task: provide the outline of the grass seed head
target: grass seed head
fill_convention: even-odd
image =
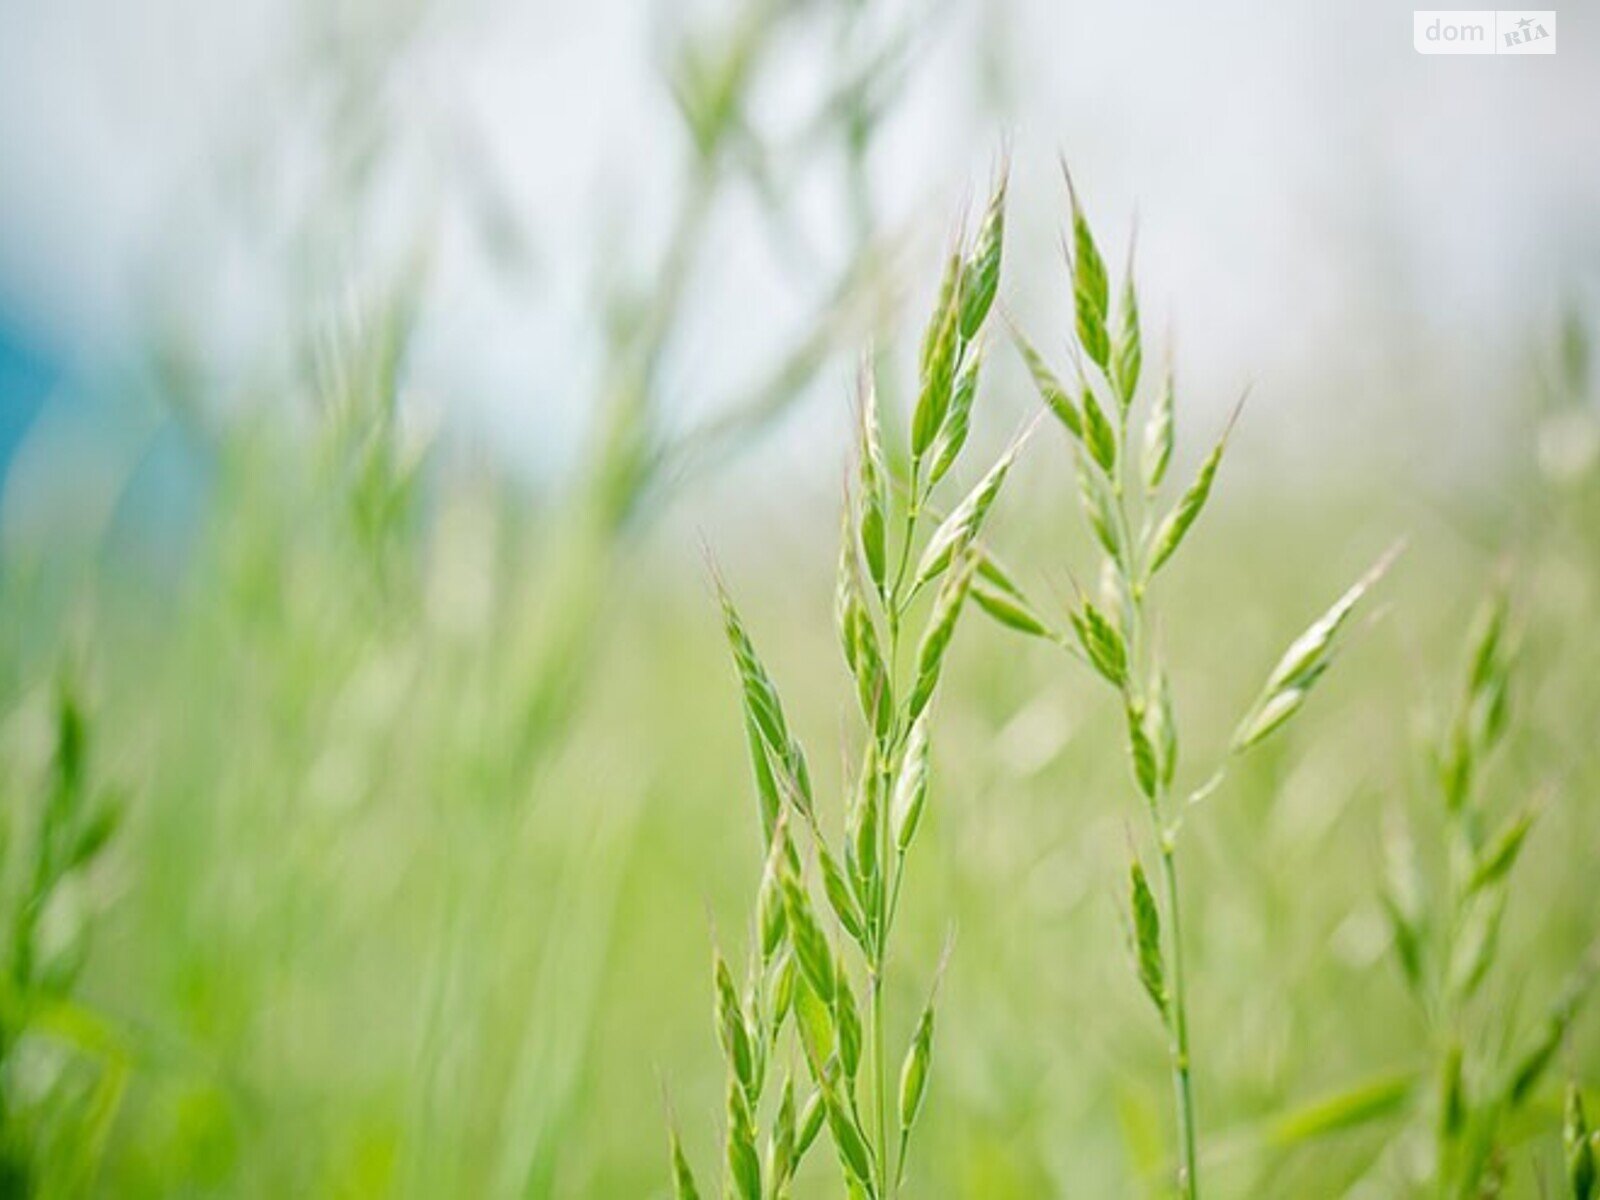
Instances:
[[[1129,696],[1125,701],[1124,709],[1130,761],[1137,786],[1148,801],[1155,802],[1159,793],[1160,768],[1156,749],[1147,729],[1145,707],[1137,700]]]
[[[931,613],[917,652],[917,673],[907,704],[907,715],[914,721],[924,712],[941,678],[945,657],[976,569],[976,558],[967,554],[943,580],[935,599]]]
[[[825,1119],[825,1102],[823,1092],[819,1090],[811,1095],[801,1112],[798,1124],[796,1143],[796,1159],[801,1158],[810,1149],[821,1130]]]
[[[1158,752],[1162,785],[1169,788],[1175,776],[1179,753],[1177,726],[1169,678],[1165,670],[1157,663],[1155,670],[1153,701],[1149,713],[1151,738]]]
[[[1003,167],[999,180],[992,194],[973,250],[963,268],[960,287],[960,335],[965,340],[971,340],[982,326],[995,297],[999,282],[1003,242],[1007,178]]]
[[[1111,483],[1087,452],[1080,447],[1074,450],[1081,508],[1096,540],[1125,577],[1130,573],[1131,561],[1118,511],[1116,496]]]
[[[925,329],[918,360],[919,378],[927,376],[940,349],[940,339],[945,336],[948,320],[958,312],[960,279],[962,263],[958,239],[956,248],[946,257],[944,270],[936,296],[934,309]],[[950,328],[958,330],[958,324],[951,324]]]
[[[843,1164],[856,1181],[870,1192],[874,1171],[873,1164],[874,1160],[868,1143],[851,1112],[834,1084],[824,1083],[823,1094],[828,1124]]]
[[[1109,477],[1116,478],[1118,450],[1118,435],[1117,430],[1099,403],[1092,387],[1084,385],[1082,406],[1084,442],[1092,458]]]
[[[886,538],[888,475],[881,444],[875,382],[869,365],[864,364],[861,372],[860,403],[858,518],[861,551],[871,579],[881,594],[886,582],[887,567]]]
[[[919,590],[947,568],[955,557],[965,552],[977,537],[998,494],[1028,435],[1026,433],[1011,444],[985,475],[941,523],[930,538],[916,569],[912,590]]]
[[[816,917],[805,889],[798,876],[792,872],[787,872],[783,881],[786,915],[792,941],[801,970],[810,986],[825,1004],[831,1004],[835,987],[833,951]]]
[[[1037,350],[1012,323],[1010,329],[1012,339],[1022,357],[1042,401],[1075,440],[1083,437],[1083,419],[1066,389]]]
[[[999,624],[1016,632],[1050,641],[1059,641],[1059,634],[1048,626],[1026,601],[1002,590],[981,576],[975,579],[969,593],[973,602]]]
[[[1085,352],[1102,370],[1108,369],[1110,349],[1107,321],[1109,302],[1109,281],[1104,261],[1098,249],[1067,169],[1063,163],[1071,205],[1072,244],[1070,253],[1076,332]]]
[[[818,996],[808,979],[803,979],[796,991],[794,1007],[797,1027],[808,1064],[814,1077],[821,1077],[835,1050],[835,1035],[831,999],[825,1000]]]
[[[915,836],[927,798],[929,778],[929,747],[926,712],[913,723],[908,736],[902,765],[897,779],[892,807],[892,830],[897,850],[904,855]]]
[[[1154,494],[1163,481],[1173,453],[1175,437],[1174,402],[1174,377],[1170,363],[1147,417],[1142,442],[1141,465],[1146,494]]]
[[[818,861],[823,875],[825,893],[840,925],[852,939],[865,948],[868,941],[866,922],[857,903],[846,876],[835,858],[819,840],[817,846]]]
[[[925,1100],[930,1069],[934,1018],[934,1004],[931,997],[919,1019],[901,1069],[898,1100],[899,1117],[902,1131],[909,1131],[914,1125]]]
[[[1234,424],[1243,402],[1242,397],[1222,433],[1202,464],[1194,480],[1174,507],[1162,520],[1152,536],[1148,556],[1147,574],[1152,575],[1172,557],[1204,508]]]
[[[854,1082],[860,1066],[862,1046],[862,1026],[859,1009],[841,963],[835,967],[839,985],[836,990],[834,1012],[838,1044],[839,1061],[846,1077]]]
[[[913,413],[911,446],[914,459],[920,461],[927,453],[944,421],[949,407],[960,342],[958,281],[960,272],[960,256],[957,252],[952,257],[940,298],[940,308],[935,314],[926,339],[919,395]]]
[[[771,975],[769,1007],[774,1028],[779,1027],[792,1011],[798,983],[798,970],[796,957],[792,951],[784,950],[778,958],[776,966]]]
[[[757,913],[757,924],[763,962],[770,962],[782,944],[786,928],[786,920],[781,880],[788,861],[795,855],[792,846],[788,841],[782,816],[772,840],[758,892]]]
[[[1117,627],[1088,599],[1084,597],[1079,611],[1072,614],[1070,618],[1073,629],[1091,664],[1112,685],[1120,689],[1126,684],[1128,677],[1127,647]]]
[[[715,581],[724,619],[725,631],[740,679],[746,716],[754,735],[751,749],[762,807],[763,822],[769,839],[784,795],[808,815],[812,812],[812,793],[808,767],[798,742],[791,736],[778,691],[760,660],[732,599],[719,578]]]
[[[852,497],[847,486],[841,510],[840,550],[836,574],[834,600],[834,621],[847,667],[854,676],[856,670],[854,625],[857,607],[864,607],[863,591],[860,576]]]
[[[954,464],[966,442],[970,426],[970,420],[984,357],[984,347],[980,342],[964,360],[955,381],[948,411],[932,448],[927,484],[930,489],[944,478]]]
[[[1168,1018],[1169,1003],[1166,985],[1159,912],[1141,863],[1135,858],[1130,867],[1131,907],[1138,973],[1141,984],[1165,1023]]]
[[[850,814],[849,828],[854,870],[862,885],[862,892],[867,908],[875,907],[866,897],[875,897],[880,878],[879,848],[881,813],[880,792],[882,787],[876,750],[871,750],[857,786],[857,798]]]
[[[1383,576],[1400,550],[1398,545],[1387,552],[1320,618],[1292,643],[1273,669],[1256,702],[1236,730],[1232,745],[1234,753],[1242,752],[1258,743],[1288,720],[1303,704],[1311,688],[1330,664],[1338,634],[1361,600]]]
[[[762,1172],[756,1145],[753,1117],[744,1092],[735,1081],[730,1080],[727,1104],[726,1155],[729,1181],[732,1186],[732,1194],[740,1200],[762,1200]]]
[[[880,740],[888,736],[894,717],[891,678],[874,623],[866,610],[862,608],[857,615],[855,625],[858,670],[856,675],[858,699],[869,727]]]
[[[779,1188],[789,1179],[798,1163],[796,1151],[797,1117],[794,1083],[791,1075],[786,1074],[774,1120],[769,1150],[769,1167],[768,1174],[774,1188]]]
[[[1122,415],[1125,420],[1136,394],[1142,367],[1142,339],[1138,302],[1134,279],[1135,237],[1131,238],[1122,291],[1118,309],[1118,323],[1111,350],[1111,374]]]
[[[720,1040],[732,1074],[752,1101],[757,1093],[757,1072],[752,1042],[739,996],[726,961],[718,950],[714,957],[715,1018]]]

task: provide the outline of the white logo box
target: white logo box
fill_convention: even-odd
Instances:
[[[1556,10],[1416,10],[1413,15],[1414,48],[1420,53],[1430,55],[1485,54],[1554,54],[1556,50]]]

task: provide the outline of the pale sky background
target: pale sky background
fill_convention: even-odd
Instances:
[[[1421,58],[1411,47],[1411,9],[1381,0],[1333,3],[1215,0],[1207,4],[951,0],[929,24],[910,91],[873,161],[880,219],[911,231],[917,262],[931,264],[960,204],[983,189],[998,146],[1008,138],[1016,169],[1009,297],[1046,328],[1065,311],[1053,233],[1062,204],[1054,153],[1067,151],[1114,259],[1137,210],[1146,315],[1177,330],[1183,373],[1203,422],[1253,379],[1265,429],[1290,462],[1385,410],[1402,426],[1434,422],[1443,445],[1463,450],[1494,432],[1472,420],[1524,377],[1529,347],[1569,291],[1596,296],[1600,251],[1600,5],[1560,9],[1556,57]],[[429,230],[434,275],[409,388],[470,436],[534,471],[567,460],[582,428],[593,370],[592,280],[611,261],[632,262],[663,233],[681,138],[659,71],[663,36],[690,19],[686,6],[614,0],[575,4],[162,0],[0,0],[0,313],[69,367],[91,375],[156,326],[180,329],[217,380],[235,381],[272,349],[285,315],[284,231],[320,206],[317,176],[329,78],[361,78],[361,59],[317,60],[308,31],[330,20],[381,31],[420,13],[392,57],[374,34],[372,88],[396,136],[353,244],[395,251]],[[736,199],[701,283],[704,299],[673,369],[687,410],[721,392],[788,334],[813,300],[772,257],[750,204]],[[844,375],[835,373],[766,454],[791,459],[841,424]],[[779,128],[817,87],[830,47],[796,47],[760,114]],[[845,244],[825,175],[796,200],[825,257]],[[483,195],[516,231],[517,255],[483,235]]]

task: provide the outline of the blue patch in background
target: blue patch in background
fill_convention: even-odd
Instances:
[[[4,311],[0,308],[0,488],[3,486],[18,446],[58,380],[60,372],[42,351],[30,345],[21,330],[6,318]]]

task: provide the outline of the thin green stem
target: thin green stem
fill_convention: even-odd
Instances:
[[[1169,788],[1158,782],[1149,798],[1148,809],[1158,850],[1166,905],[1166,920],[1170,938],[1171,991],[1170,999],[1169,1056],[1179,1141],[1178,1193],[1182,1200],[1198,1200],[1198,1134],[1191,1071],[1186,980],[1184,965],[1181,904],[1176,861],[1176,823],[1168,829],[1165,814]],[[1125,583],[1130,614],[1128,658],[1132,669],[1157,657],[1148,626],[1144,569],[1126,488],[1122,487],[1128,454],[1127,415],[1118,406],[1120,453],[1114,483],[1115,507],[1127,554]],[[1129,705],[1139,692],[1131,682],[1125,688],[1124,703]]]
[[[887,1081],[883,981],[894,906],[889,894],[891,890],[898,894],[899,873],[896,869],[891,887],[883,887],[881,874],[876,896],[876,927],[870,975],[870,1018],[871,1024],[876,1190],[878,1200],[886,1200],[890,1193]],[[886,603],[889,638],[888,676],[892,687],[897,669],[901,614],[899,597],[915,531],[915,470],[913,466],[912,500],[909,504],[897,569]],[[897,727],[882,750],[878,826],[875,832],[880,873],[889,871],[889,808],[894,782],[893,760],[901,735]],[[895,727],[902,722],[897,715]]]
[[[887,601],[887,615],[890,626],[892,642],[897,633],[901,615],[901,595],[910,561],[910,557],[920,506],[919,488],[920,460],[914,459],[911,466],[904,530],[899,557]],[[895,659],[891,656],[891,672],[895,665]]]
[[[897,913],[904,873],[905,857],[903,851],[896,850],[883,923],[885,937],[882,945],[886,945],[888,932],[892,927]],[[888,1190],[882,1193],[885,1197],[892,1197],[898,1193],[903,1178],[909,1142],[906,1129],[900,1128],[897,1135],[896,1164],[892,1177],[886,1176],[885,1181]],[[888,1080],[880,1054],[878,1074],[879,1084],[879,1136],[885,1169],[887,1165],[888,1147],[885,1115],[888,1103]],[[882,1028],[880,1023],[875,1033],[881,1044]]]
[[[906,1138],[901,1130],[895,1151],[896,1165],[890,1173],[889,1082],[886,1060],[883,984],[889,938],[897,910],[903,876],[904,856],[897,850],[890,868],[891,828],[889,809],[895,781],[895,761],[902,753],[910,729],[902,714],[896,721],[884,753],[881,801],[879,808],[879,861],[882,870],[890,873],[888,886],[879,892],[878,935],[872,981],[872,999],[874,1094],[877,1150],[878,1190],[879,1200],[890,1200],[897,1193],[904,1168]],[[912,459],[903,532],[898,559],[886,603],[889,632],[889,676],[892,682],[898,670],[901,623],[906,605],[902,597],[920,515],[920,459]]]
[[[887,1082],[883,983],[889,935],[889,907],[886,891],[881,885],[877,892],[876,936],[870,972],[870,1010],[872,1054],[874,1127],[875,1152],[874,1163],[877,1172],[876,1195],[881,1200],[888,1195],[888,1161],[889,1151],[886,1090]],[[888,820],[888,796],[891,792],[892,774],[886,763],[883,769],[878,817],[879,821],[878,836],[880,870],[885,870]],[[898,633],[896,624],[891,639],[891,653]]]
[[[1179,1128],[1180,1149],[1178,1182],[1180,1196],[1187,1200],[1197,1200],[1199,1194],[1197,1174],[1197,1124],[1194,1104],[1189,1053],[1188,1023],[1179,889],[1173,842],[1159,832],[1161,866],[1166,895],[1171,937],[1172,992],[1172,1034],[1170,1054]]]
[[[882,952],[880,947],[878,962],[871,974],[871,1017],[872,1027],[876,1155],[874,1160],[878,1175],[877,1196],[884,1199],[889,1196],[889,1148],[887,1128],[887,1115],[884,1005],[883,1000]]]
[[[897,850],[891,883],[888,896],[888,901],[885,919],[885,931],[892,927],[897,912],[904,870],[904,853]]]

